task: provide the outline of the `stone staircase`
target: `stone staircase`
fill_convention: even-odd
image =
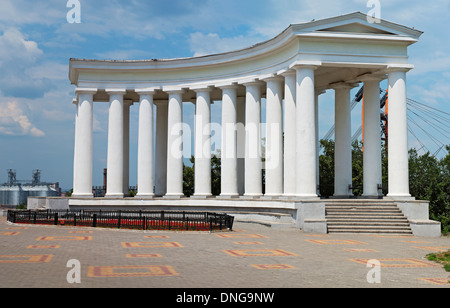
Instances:
[[[408,220],[394,202],[383,201],[357,200],[347,200],[343,201],[335,201],[326,203],[326,216],[328,233],[357,233],[380,234],[405,235],[411,235],[413,234]]]

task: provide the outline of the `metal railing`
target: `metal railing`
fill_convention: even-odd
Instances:
[[[93,210],[70,211],[42,210],[8,210],[7,219],[10,222],[20,224],[27,224],[50,225],[91,227],[146,230],[169,230],[192,231],[203,231],[232,230],[234,217],[225,214],[205,212],[175,211],[151,211]]]

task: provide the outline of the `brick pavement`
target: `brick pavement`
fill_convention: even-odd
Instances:
[[[426,238],[391,236],[357,235],[324,235],[306,234],[297,229],[277,230],[254,224],[235,223],[234,232],[214,233],[192,232],[152,232],[64,227],[10,225],[3,216],[0,220],[0,287],[5,288],[108,288],[112,287],[133,288],[295,288],[323,287],[328,288],[342,287],[347,288],[395,288],[400,287],[417,288],[449,288],[450,274],[437,264],[426,260],[425,255],[431,252],[450,249],[450,238]],[[369,284],[366,276],[372,268],[367,268],[367,261],[374,258],[380,262],[380,283]],[[72,268],[67,267],[67,262],[74,259],[79,261],[81,283],[69,283],[66,276]]]

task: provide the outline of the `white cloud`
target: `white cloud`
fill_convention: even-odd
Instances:
[[[14,28],[8,28],[0,37],[0,67],[18,66],[23,67],[35,62],[43,53],[39,48],[37,43],[33,41],[27,41],[22,33],[18,29]]]
[[[38,46],[36,42],[26,39],[24,35],[17,29],[13,28],[8,28],[0,37],[0,69],[2,73],[0,76],[0,90],[5,96],[20,97],[26,97],[41,96],[45,92],[42,79],[35,79],[29,76],[27,72],[43,55],[43,51]]]
[[[30,121],[28,117],[23,110],[19,103],[15,102],[9,102],[5,103],[0,103],[0,134],[14,136],[28,135],[36,137],[42,137],[46,134],[41,130],[35,127]]]

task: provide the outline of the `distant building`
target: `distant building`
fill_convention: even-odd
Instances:
[[[16,170],[8,170],[8,181],[0,186],[0,206],[16,206],[27,202],[27,198],[30,196],[45,197],[54,197],[61,196],[61,189],[58,182],[54,183],[40,182],[40,170],[34,170],[33,172],[31,181],[22,181],[16,179]]]

